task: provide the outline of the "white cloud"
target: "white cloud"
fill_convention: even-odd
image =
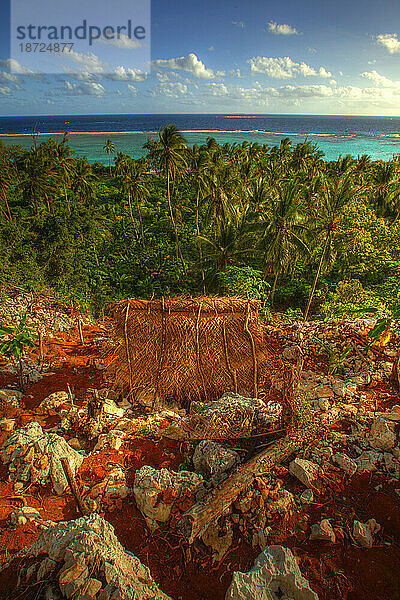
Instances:
[[[6,71],[0,71],[0,81],[7,83],[12,83],[16,85],[21,81],[20,77],[12,73],[10,73]]]
[[[10,95],[11,91],[12,91],[10,87],[8,86],[0,85],[0,95],[6,96],[4,95]]]
[[[186,85],[179,82],[172,83],[171,81],[167,83],[161,83],[157,85],[154,89],[153,95],[161,95],[174,98],[178,98],[186,94],[188,89]]]
[[[211,45],[208,49],[208,51],[215,51],[215,47]]]
[[[236,69],[231,69],[229,73],[231,77],[236,77],[241,78],[242,76],[242,74],[239,68],[234,68]]]
[[[400,52],[400,41],[398,38],[397,34],[381,34],[376,37],[377,43],[385,47],[391,53],[396,53]]]
[[[251,67],[251,71],[254,73],[262,73],[267,75],[272,78],[281,79],[288,79],[300,74],[305,77],[314,76],[325,78],[331,78],[332,74],[323,67],[320,67],[318,71],[311,67],[304,62],[298,63],[294,61],[289,57],[271,58],[273,57],[262,57],[254,57],[249,60]]]
[[[227,87],[224,83],[216,83],[212,83],[206,84],[206,90],[207,88],[210,92],[212,96],[225,96],[229,94],[229,91]]]
[[[101,84],[93,82],[83,82],[78,84],[69,81],[65,81],[64,86],[65,86],[63,91],[68,95],[79,96],[84,95],[88,95],[101,96],[105,94],[105,89]]]
[[[232,24],[237,27],[242,29],[245,28],[245,23],[242,21],[236,21],[232,20]]]
[[[4,60],[0,60],[0,67],[6,68],[9,71],[14,74],[32,77],[42,79],[42,75],[40,73],[36,73],[28,68],[21,65],[17,60],[12,58],[9,58]]]
[[[269,22],[268,24],[268,28],[269,32],[275,35],[295,35],[299,33],[295,28],[287,24],[279,24],[275,22]]]
[[[138,93],[138,89],[134,86],[132,84],[128,84],[128,86],[127,86],[129,91],[130,91],[132,95],[137,95]]]
[[[85,54],[81,53],[71,50],[71,52],[64,53],[57,55],[55,52],[54,54],[61,57],[63,59],[67,58],[70,59],[79,65],[80,68],[91,73],[102,73],[108,69],[110,64],[102,62],[96,54],[92,53]],[[69,69],[64,69],[67,71]]]
[[[101,43],[114,46],[118,48],[125,49],[136,49],[141,47],[141,43],[137,40],[133,40],[128,36],[124,34],[119,34],[119,36],[112,39],[106,39],[102,37],[95,39],[95,42]]]
[[[153,60],[152,65],[155,69],[162,68],[166,68],[178,70],[182,70],[188,72],[195,77],[201,79],[212,79],[219,75],[222,75],[222,72],[213,73],[214,71],[205,67],[204,63],[193,53],[189,53],[188,55],[177,58]]]
[[[103,74],[105,78],[110,79],[116,81],[143,81],[147,79],[147,74],[139,69],[126,68],[122,66],[118,66],[111,72],[104,72]]]
[[[386,77],[380,74],[375,70],[370,71],[372,72],[362,72],[361,76],[371,81],[375,84],[381,87],[390,88],[400,88],[400,81],[393,81]]]

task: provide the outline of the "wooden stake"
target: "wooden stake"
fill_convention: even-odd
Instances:
[[[83,500],[73,474],[67,457],[61,457],[60,460],[64,473],[70,488],[72,494],[75,500],[79,513],[83,516],[88,516],[90,513]]]
[[[83,346],[84,344],[84,340],[82,328],[82,322],[80,318],[78,318],[78,328],[80,341]]]

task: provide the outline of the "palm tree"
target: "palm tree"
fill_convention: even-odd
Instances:
[[[347,171],[343,176],[331,178],[322,177],[321,201],[317,207],[314,217],[316,224],[317,222],[316,232],[325,236],[322,250],[304,316],[306,322],[312,301],[325,258],[329,255],[329,248],[331,245],[335,234],[340,226],[343,208],[358,197],[364,188],[354,186],[354,179],[351,171]]]
[[[75,160],[75,166],[73,174],[72,186],[72,190],[79,198],[82,204],[84,204],[86,200],[92,198],[94,195],[94,182],[96,178],[92,171],[90,164],[86,158],[79,158]]]
[[[122,188],[127,192],[130,214],[132,223],[136,229],[133,216],[131,198],[135,201],[140,223],[141,237],[141,241],[143,246],[145,245],[141,210],[140,204],[145,198],[149,196],[149,192],[146,185],[145,173],[146,167],[143,161],[135,161],[127,157],[118,165],[121,175]]]
[[[164,128],[160,128],[157,142],[149,141],[145,144],[145,148],[150,149],[149,159],[157,162],[166,179],[167,201],[172,225],[174,230],[175,238],[175,245],[176,257],[181,260],[184,269],[185,265],[181,252],[179,242],[178,231],[171,201],[170,182],[174,182],[181,177],[187,166],[185,155],[186,145],[186,140],[178,128],[172,124],[167,124]]]
[[[398,221],[400,210],[399,202],[400,192],[399,171],[396,162],[389,162],[385,163],[378,163],[375,168],[372,174],[372,193],[378,215],[387,217],[392,216],[396,212],[394,221]]]
[[[259,246],[263,253],[265,268],[265,276],[269,270],[274,274],[274,280],[270,300],[273,305],[277,282],[280,274],[287,272],[294,258],[299,252],[308,253],[308,248],[303,238],[305,230],[304,201],[305,188],[296,181],[282,181],[271,191],[270,206],[262,223],[257,226],[262,232]]]
[[[111,154],[115,154],[115,145],[109,137],[106,141],[105,145],[103,146],[103,150],[108,154],[109,164],[109,173],[111,177]]]

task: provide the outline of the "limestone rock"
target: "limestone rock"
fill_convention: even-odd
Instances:
[[[264,402],[259,399],[246,397],[228,391],[218,400],[207,403],[191,402],[191,414],[175,420],[171,425],[159,432],[175,439],[190,439],[193,432],[193,439],[206,439],[212,437],[211,433],[221,438],[221,433],[234,429],[236,433],[241,432],[248,434],[255,428],[267,428],[274,424],[280,416],[282,411],[282,405],[273,401]]]
[[[291,474],[301,481],[306,487],[310,487],[315,480],[318,474],[319,466],[313,462],[303,459],[297,458],[290,462],[289,466],[289,470]]]
[[[394,447],[396,440],[396,436],[390,427],[389,424],[382,419],[378,419],[373,422],[371,429],[369,441],[371,446],[377,450],[384,451],[390,451]]]
[[[49,476],[55,491],[58,495],[63,494],[68,485],[60,460],[65,456],[68,460],[72,471],[75,475],[83,460],[83,456],[70,447],[64,438],[54,433],[45,433],[37,422],[32,422],[13,433],[0,449],[0,456],[5,464],[9,464],[11,481],[29,482],[44,485]]]
[[[25,506],[13,512],[10,514],[11,523],[20,525],[24,525],[29,521],[43,521],[38,510],[31,507]]]
[[[300,496],[300,500],[302,504],[309,504],[313,502],[314,500],[314,494],[312,490],[310,489],[305,489]]]
[[[203,481],[203,477],[193,472],[184,471],[178,472],[170,471],[164,468],[157,470],[149,466],[145,465],[136,472],[135,476],[133,489],[137,506],[145,518],[147,524],[152,531],[158,528],[158,522],[166,522],[170,517],[172,506],[182,495],[187,497],[188,495],[193,497],[197,489]]]
[[[285,489],[281,489],[280,492],[280,496],[277,500],[272,500],[268,499],[265,504],[265,508],[268,514],[271,515],[278,514],[285,515],[293,504],[294,502],[294,497],[292,493]]]
[[[354,475],[358,468],[357,462],[352,459],[343,453],[335,453],[332,458],[333,462],[339,466],[344,472],[351,476]]]
[[[373,544],[373,535],[379,532],[381,526],[377,523],[375,519],[370,519],[364,524],[359,521],[355,520],[353,524],[353,536],[357,542],[361,547],[367,548],[371,548]]]
[[[60,522],[42,531],[36,542],[25,550],[25,557],[34,558],[40,566],[37,572],[38,580],[47,579],[52,572],[52,583],[54,596],[43,594],[45,598],[61,597],[89,599],[96,596],[96,600],[118,600],[128,598],[135,598],[135,600],[172,600],[158,589],[147,567],[142,564],[138,558],[124,550],[115,535],[113,527],[99,515],[92,514],[87,517],[82,517],[72,521]],[[105,580],[105,584],[100,583]]]
[[[60,392],[55,392],[50,395],[46,398],[40,403],[40,407],[52,409],[56,409],[65,403],[70,401],[69,394],[64,391],[58,391]]]
[[[227,521],[225,525],[221,527],[214,523],[210,525],[202,536],[202,540],[206,546],[210,547],[213,551],[213,560],[217,562],[221,561],[226,553],[232,545],[233,537],[233,531],[231,522]]]
[[[376,471],[379,463],[383,457],[383,455],[379,453],[372,451],[365,451],[356,459],[357,467],[357,471],[360,473],[370,473]]]
[[[335,394],[343,398],[355,396],[357,391],[357,385],[354,383],[338,380],[333,384],[332,388]]]
[[[248,573],[234,572],[231,584],[226,593],[225,600],[318,600],[317,594],[311,590],[307,581],[302,575],[294,556],[290,550],[281,546],[275,545],[266,548],[257,558],[252,569]]]
[[[226,448],[210,440],[204,440],[197,445],[193,455],[193,463],[195,470],[207,479],[211,477],[217,476],[218,478],[236,467],[240,464],[240,458],[237,452]]]
[[[335,534],[333,529],[328,519],[320,520],[322,521],[311,526],[311,530],[310,541],[317,540],[324,541],[328,541],[334,543],[336,538],[335,539]]]

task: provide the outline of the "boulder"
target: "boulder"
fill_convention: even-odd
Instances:
[[[232,470],[240,464],[240,458],[237,452],[226,448],[210,440],[203,440],[197,445],[193,455],[193,463],[195,470],[207,479],[214,477],[220,479],[227,473]]]
[[[273,401],[264,402],[260,399],[250,398],[231,392],[227,392],[218,400],[207,403],[192,401],[191,406],[191,414],[177,419],[169,426],[158,432],[162,435],[175,439],[206,439],[214,436],[221,438],[225,435],[232,438],[232,430],[237,436],[241,433],[248,434],[258,428],[264,429],[269,428],[279,419],[282,411],[282,405]]]
[[[302,576],[295,558],[290,550],[278,545],[274,545],[266,548],[257,558],[252,569],[248,573],[234,572],[231,584],[226,593],[225,600],[318,600],[318,595],[310,588],[306,579]]]
[[[72,471],[75,475],[83,460],[83,456],[77,452],[68,444],[64,438],[54,433],[46,433],[38,423],[32,422],[13,433],[4,444],[0,451],[0,456],[5,464],[9,464],[10,472],[9,477],[10,481],[44,485],[49,476],[55,492],[59,495],[64,493],[68,485],[60,460],[64,457],[68,459]]]
[[[310,461],[303,459],[297,458],[290,462],[289,466],[289,470],[292,475],[298,479],[307,487],[311,487],[316,478],[317,478],[319,467],[318,465]]]
[[[115,536],[113,527],[98,514],[92,514],[72,521],[60,522],[42,531],[37,540],[23,552],[26,557],[35,560],[38,568],[35,576],[38,582],[45,580],[42,589],[44,598],[61,597],[71,599],[87,599],[96,597],[96,600],[119,600],[125,598],[135,598],[135,600],[172,600],[159,590],[151,575],[149,569],[141,563],[139,559],[132,554],[125,551]],[[48,594],[43,588],[47,584],[50,589]],[[19,579],[23,579],[22,570]]]
[[[173,504],[177,503],[185,497],[193,498],[198,488],[203,482],[203,477],[195,473],[184,471],[176,472],[163,468],[158,470],[144,464],[135,474],[133,491],[138,508],[142,513],[149,528],[153,531],[158,528],[158,523],[168,521],[170,517]]]

